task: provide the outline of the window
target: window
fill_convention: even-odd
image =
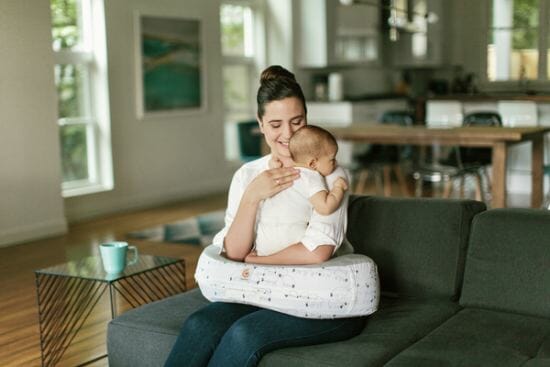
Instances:
[[[548,68],[548,49],[550,45],[548,34],[544,32],[546,27],[545,14],[549,14],[550,2],[538,0],[492,0],[489,12],[489,37],[487,51],[487,77],[489,81],[501,81],[514,80],[518,81],[537,80],[548,80],[550,76]]]
[[[102,0],[51,0],[52,28],[52,36],[55,64],[54,71],[58,100],[58,122],[60,135],[63,185],[63,196],[71,196],[112,189],[112,162],[110,146],[110,121],[108,103],[108,93],[103,10]]]
[[[231,159],[238,159],[238,141],[236,123],[255,119],[256,112],[255,99],[260,69],[260,56],[264,47],[261,41],[263,33],[261,29],[261,9],[254,7],[248,2],[228,2],[222,4],[220,8],[221,41],[223,65],[222,64],[223,83],[224,117],[226,128],[226,156]]]

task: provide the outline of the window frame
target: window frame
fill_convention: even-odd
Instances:
[[[222,76],[224,66],[234,66],[239,65],[246,66],[250,76],[249,80],[250,100],[250,108],[246,110],[236,109],[232,110],[224,104],[223,106],[224,122],[230,122],[225,118],[231,114],[242,113],[244,114],[249,113],[255,117],[255,95],[253,92],[257,85],[256,81],[259,74],[265,64],[265,48],[266,38],[264,26],[265,22],[264,16],[265,8],[263,1],[259,3],[248,0],[223,0],[220,4],[220,12],[223,5],[228,5],[245,6],[250,8],[252,12],[252,33],[257,36],[248,42],[252,42],[253,52],[252,56],[242,56],[224,55],[222,46]]]
[[[249,108],[244,109],[240,108],[232,108],[225,104],[225,91],[222,91],[223,111],[223,121],[225,133],[226,159],[230,161],[239,161],[238,145],[237,124],[241,120],[233,116],[250,116],[246,118],[256,118],[256,90],[258,86],[258,75],[265,66],[266,60],[266,51],[265,8],[265,1],[255,2],[248,0],[229,0],[220,2],[218,14],[221,14],[221,6],[226,5],[246,6],[250,8],[252,12],[252,28],[251,32],[254,37],[248,42],[252,42],[253,52],[252,56],[245,56],[223,55],[223,47],[220,47],[221,57],[221,76],[224,77],[224,68],[227,66],[243,66],[247,68],[249,78],[249,83],[248,87],[250,91],[249,102]],[[220,22],[220,38],[221,36],[221,24]]]
[[[491,17],[491,4],[497,0],[487,1],[483,9],[484,13],[482,17],[483,24],[483,28],[481,44],[482,49],[480,67],[480,76],[481,87],[487,90],[497,90],[508,91],[519,90],[523,91],[547,89],[550,87],[550,74],[547,70],[549,66],[548,54],[550,50],[550,27],[545,20],[549,18],[550,14],[550,2],[542,0],[539,3],[538,44],[537,42],[538,54],[537,79],[525,79],[489,80],[488,73],[488,60],[487,49],[489,44],[490,34],[494,29],[490,23]]]
[[[105,26],[104,0],[78,0],[78,17],[77,21],[82,32],[82,43],[71,50],[66,49],[56,50],[52,47],[54,66],[61,65],[73,65],[82,67],[85,74],[81,97],[84,105],[83,115],[75,117],[68,117],[58,118],[57,123],[60,130],[65,126],[76,125],[84,126],[86,130],[86,141],[88,172],[88,178],[80,180],[62,181],[62,196],[66,198],[111,190],[114,188],[112,162],[108,77]]]

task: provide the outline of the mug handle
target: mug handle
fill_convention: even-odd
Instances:
[[[138,250],[136,246],[128,246],[128,251],[132,251],[133,253],[132,260],[131,260],[126,264],[129,265],[133,265],[137,263],[138,259]]]

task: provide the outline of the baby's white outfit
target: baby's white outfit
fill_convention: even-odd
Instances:
[[[309,201],[311,197],[321,191],[328,191],[324,177],[318,172],[307,168],[297,167],[300,171],[300,177],[294,181],[292,186],[265,200],[262,204],[256,233],[255,248],[258,255],[263,256],[270,255],[300,241],[304,235],[314,208]]]

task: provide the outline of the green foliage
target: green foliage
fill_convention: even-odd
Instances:
[[[539,0],[513,0],[513,22],[511,31],[512,43],[512,47],[517,50],[524,49],[536,49],[538,40],[539,10]],[[498,6],[499,0],[494,0],[491,2],[490,15],[490,25],[495,26],[493,15],[493,7]],[[489,32],[489,44],[494,43],[494,32]],[[496,29],[495,32],[504,32],[504,29]]]
[[[77,0],[51,0],[52,26],[53,48],[56,50],[65,49],[69,49],[77,45],[80,36],[79,31],[77,13]],[[56,65],[56,83],[58,99],[59,118],[79,116],[79,109],[78,92],[81,91],[81,81],[77,74],[77,68],[73,65]]]
[[[82,84],[83,82],[77,65],[69,64],[63,65],[56,65],[55,75],[56,77],[56,84],[58,99],[58,114],[59,118],[76,117],[81,116],[80,100],[79,96],[82,92]]]
[[[87,138],[86,125],[70,125],[60,127],[60,134],[63,182],[88,179]],[[78,15],[78,0],[51,0],[52,38],[54,50],[70,50],[78,46],[81,38]],[[75,117],[81,116],[80,100],[83,84],[78,65],[69,64],[63,65],[59,64],[55,66],[55,77],[58,99],[58,118]]]
[[[60,138],[62,143],[61,150],[63,182],[88,179],[87,149],[86,140],[86,127],[82,125],[69,125],[67,126],[63,126],[60,130]]]
[[[244,48],[244,21],[243,6],[226,4],[221,6],[221,15],[220,13],[221,22],[222,50],[225,55],[242,55]]]
[[[537,39],[539,11],[539,0],[514,0],[513,17],[514,30],[513,35],[513,49],[528,49],[537,48]]]
[[[78,13],[77,0],[51,0],[52,29],[53,45],[54,49],[69,49],[77,45],[80,39],[80,31],[78,25]]]

